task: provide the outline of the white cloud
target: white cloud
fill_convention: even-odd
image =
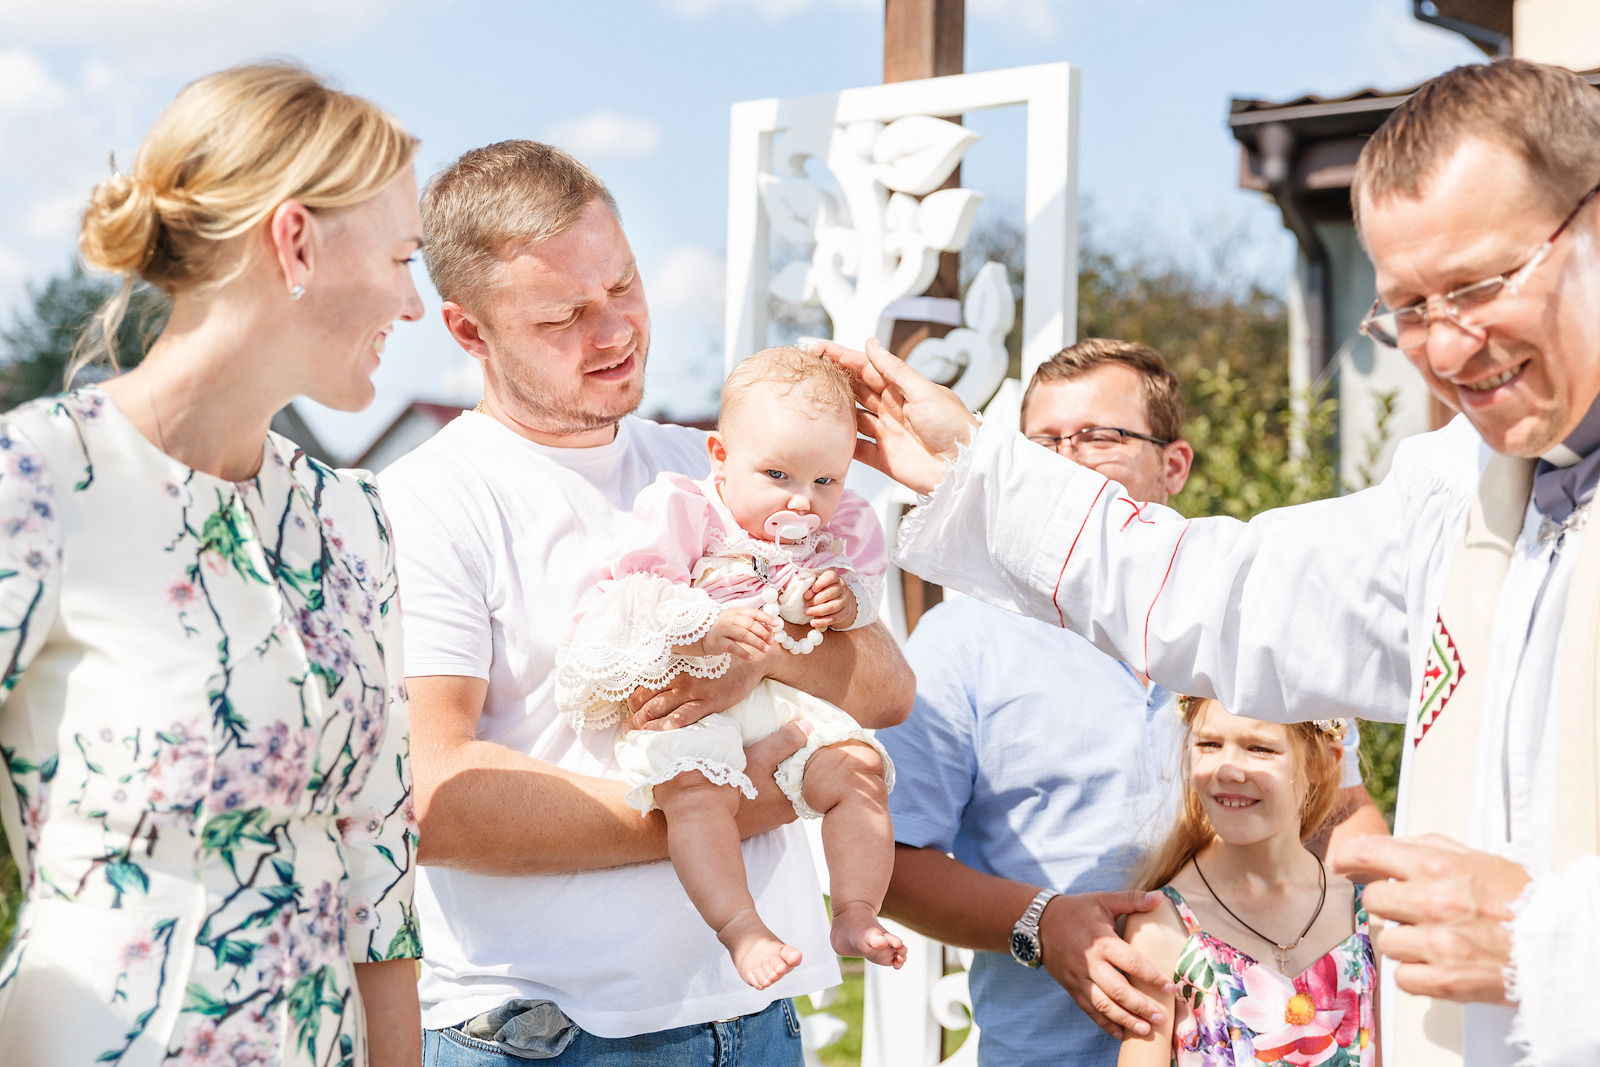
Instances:
[[[556,125],[548,132],[548,140],[585,160],[609,157],[644,157],[655,153],[660,141],[660,131],[656,124],[645,118],[620,114],[604,109]]]
[[[722,324],[726,267],[723,255],[708,247],[697,244],[684,244],[670,250],[653,272],[644,276],[647,296],[653,312],[694,315],[717,325]]]
[[[723,11],[738,12],[755,12],[768,18],[780,18],[825,5],[822,0],[663,0],[667,9],[681,16],[692,18],[700,18]],[[826,0],[826,6],[866,8],[882,7],[879,0]]]
[[[67,89],[52,76],[44,63],[32,53],[19,48],[0,49],[0,115],[17,114],[57,107],[67,98]]]
[[[19,285],[27,278],[30,272],[28,263],[20,256],[6,248],[0,246],[0,287],[11,287]]]
[[[1058,0],[971,0],[969,7],[970,13],[975,17],[1005,24],[1009,27],[1037,37],[1052,38],[1057,34],[1059,27],[1058,13],[1068,5]]]
[[[236,0],[67,0],[0,0],[0,22],[9,40],[33,43],[103,46],[141,67],[189,72],[303,44],[313,32],[320,45],[345,40],[375,24],[387,0],[275,0],[269,3],[241,3]]]
[[[882,9],[881,0],[659,0],[668,11],[686,18],[703,18],[718,14],[754,13],[769,19],[777,19],[827,8]],[[1061,17],[1071,5],[1068,0],[970,0],[968,7],[970,16],[1004,24],[1011,29],[1033,36],[1055,37],[1061,26]],[[1160,0],[1124,0],[1131,3],[1146,5]]]
[[[87,183],[83,192],[66,193],[40,196],[24,215],[22,221],[22,229],[32,237],[47,239],[68,237],[77,231],[80,217],[88,204]]]

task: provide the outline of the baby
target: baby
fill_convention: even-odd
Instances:
[[[739,364],[724,383],[718,430],[707,437],[712,476],[704,482],[664,473],[635,500],[630,546],[611,565],[560,654],[556,701],[575,730],[610,727],[628,717],[627,697],[638,687],[661,688],[680,672],[715,678],[728,670],[733,655],[752,660],[778,643],[791,654],[809,654],[831,630],[861,627],[875,620],[887,561],[882,533],[865,500],[843,488],[857,438],[849,376],[828,359],[788,347],[759,352]],[[616,741],[615,758],[633,787],[626,799],[644,814],[660,807],[667,821],[669,854],[686,893],[729,952],[742,979],[764,989],[799,964],[802,954],[773,933],[757,913],[747,882],[735,818],[740,795],[755,798],[742,750],[794,720],[811,724],[807,745],[777,767],[776,781],[802,817],[819,818],[831,882],[834,950],[899,968],[906,950],[877,920],[893,865],[893,834],[886,798],[893,781],[893,766],[879,743],[846,713],[820,698],[769,679],[732,708],[678,729],[629,731]],[[797,638],[784,623],[808,627]]]

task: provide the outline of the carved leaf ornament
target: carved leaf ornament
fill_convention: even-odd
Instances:
[[[883,311],[896,300],[925,291],[937,272],[939,253],[958,251],[968,239],[982,194],[965,188],[940,189],[979,135],[959,124],[928,116],[910,116],[890,123],[858,122],[831,129],[826,162],[838,184],[843,204],[829,191],[803,179],[787,179],[768,173],[759,175],[760,194],[774,238],[811,253],[810,258],[791,261],[773,275],[769,290],[781,299],[802,304],[821,304],[832,320],[834,338],[859,346],[869,335],[887,343],[892,324]],[[966,335],[945,346],[942,358],[953,360],[970,382],[962,399],[977,398],[990,375],[989,338],[1003,317],[1002,341],[1015,315],[1002,267],[997,288],[991,277],[975,297],[969,291]],[[806,152],[789,161],[794,172],[802,175]]]
[[[963,304],[963,327],[954,330],[944,337],[924,339],[907,356],[906,363],[934,381],[947,385],[973,410],[978,410],[994,395],[1006,377],[1008,362],[1004,341],[1015,322],[1015,305],[1006,269],[1003,265],[991,261],[985,263],[969,285]]]

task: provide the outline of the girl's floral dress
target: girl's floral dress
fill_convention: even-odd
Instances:
[[[151,445],[97,388],[23,406],[0,419],[0,755],[0,814],[27,891],[14,942],[0,967],[0,1060],[20,1065],[279,1064],[358,1067],[365,1062],[365,1032],[352,964],[421,955],[411,896],[416,836],[410,801],[406,711],[393,555],[387,523],[372,486],[355,473],[329,470],[271,435],[258,477],[236,484],[189,469]]]
[[[1178,891],[1168,885],[1161,890],[1173,904],[1189,934],[1172,979],[1179,987],[1174,1036],[1174,1067],[1255,1067],[1259,1064],[1289,1064],[1298,1067],[1371,1067],[1376,1061],[1374,1006],[1377,973],[1360,886],[1355,888],[1355,932],[1292,980],[1273,965],[1263,964],[1204,931]]]

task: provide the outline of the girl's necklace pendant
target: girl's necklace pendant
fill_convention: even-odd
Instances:
[[[1287,948],[1274,944],[1276,960],[1280,973],[1288,974],[1288,961],[1289,957]]]

